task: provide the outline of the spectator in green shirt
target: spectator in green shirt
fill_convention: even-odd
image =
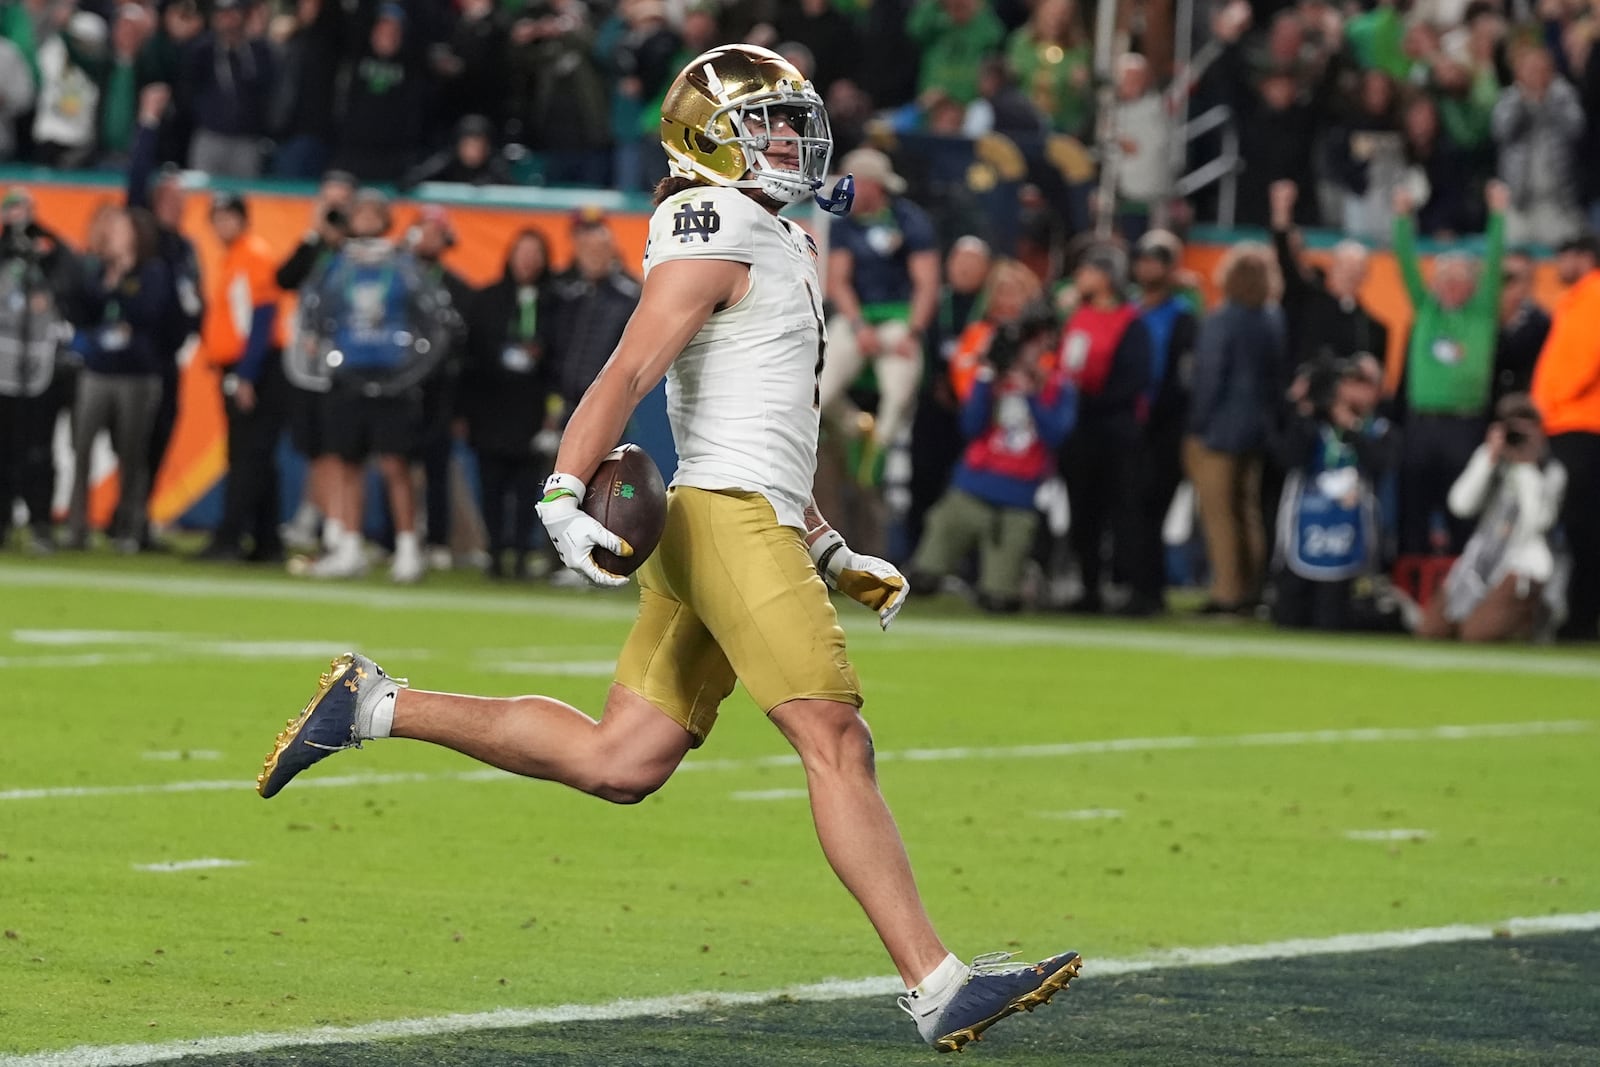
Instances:
[[[1497,345],[1506,211],[1511,200],[1508,186],[1498,181],[1489,183],[1484,196],[1489,212],[1485,252],[1481,263],[1459,252],[1437,256],[1429,284],[1424,282],[1417,253],[1413,195],[1404,186],[1394,194],[1393,250],[1413,309],[1413,322],[1395,408],[1405,428],[1400,475],[1400,550],[1408,554],[1459,554],[1471,532],[1469,523],[1451,518],[1444,497],[1482,439],[1492,392],[1495,350]],[[1449,537],[1434,533],[1442,520]]]
[[[908,16],[906,26],[908,35],[920,47],[922,55],[918,86],[919,96],[934,90],[962,105],[971,104],[978,96],[978,74],[981,61],[987,56],[1000,51],[1005,39],[1005,28],[986,0],[920,0]]]
[[[1017,83],[1056,131],[1083,139],[1090,134],[1093,110],[1092,53],[1080,22],[1076,0],[1041,0],[1027,23],[1013,32],[1006,43],[1006,63]]]

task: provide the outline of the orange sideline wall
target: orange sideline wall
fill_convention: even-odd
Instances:
[[[151,519],[159,524],[174,521],[211,488],[226,470],[225,422],[217,377],[205,360],[192,359],[181,372],[178,423],[165,461],[152,486]],[[518,231],[531,226],[542,230],[550,242],[554,263],[565,264],[570,256],[569,212],[475,207],[447,208],[458,241],[444,261],[470,283],[482,287],[502,274],[505,255]],[[81,250],[92,216],[105,205],[121,205],[123,190],[103,187],[39,185],[28,187],[35,198],[37,219]],[[247,195],[251,227],[286,259],[311,225],[311,202],[307,197],[256,193]],[[196,245],[204,277],[209,279],[221,252],[208,224],[209,194],[198,190],[187,197],[184,231]],[[626,262],[641,262],[647,233],[647,216],[618,214],[609,218]],[[93,487],[90,519],[95,526],[106,525],[115,507],[117,487],[114,475]],[[404,232],[417,216],[418,204],[397,203],[394,214],[396,235]],[[286,314],[292,309],[292,301],[286,300]]]
[[[155,479],[151,507],[152,520],[163,523],[175,520],[214,485],[225,471],[225,423],[215,375],[203,360],[190,360],[181,379],[179,422],[165,463]],[[459,241],[444,261],[470,283],[482,286],[500,277],[506,252],[518,230],[531,226],[542,230],[550,242],[554,264],[564,265],[570,257],[569,214],[565,211],[473,206],[446,207]],[[93,214],[103,205],[122,203],[122,190],[107,187],[32,185],[39,220],[80,249]],[[1373,256],[1371,275],[1362,294],[1367,306],[1390,327],[1390,351],[1386,362],[1391,392],[1398,381],[1411,314],[1395,260],[1385,251]],[[249,193],[250,226],[286,258],[310,225],[311,200],[303,196]],[[185,231],[194,242],[207,277],[221,252],[207,222],[209,194],[198,190],[190,194],[185,208]],[[649,219],[643,214],[612,214],[609,220],[626,263],[641,263]],[[1215,271],[1226,249],[1223,245],[1197,245],[1187,248],[1184,264],[1199,276],[1208,301],[1216,301]],[[113,477],[96,486],[92,501],[93,522],[103,526],[115,505],[116,485]],[[1552,267],[1540,264],[1535,298],[1548,306],[1559,289]],[[401,202],[395,208],[395,233],[402,233],[415,219],[419,205]],[[1313,262],[1327,254],[1311,252]]]

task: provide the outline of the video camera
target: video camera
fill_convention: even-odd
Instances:
[[[1314,416],[1320,419],[1327,419],[1338,397],[1339,384],[1354,371],[1354,363],[1350,360],[1336,355],[1325,348],[1319,355],[1304,366],[1301,373],[1306,383],[1305,399],[1312,409]]]
[[[1014,366],[1029,342],[1054,331],[1058,325],[1055,313],[1048,303],[1041,300],[1030,303],[1018,318],[998,326],[991,341],[986,358],[997,374],[1003,375]]]

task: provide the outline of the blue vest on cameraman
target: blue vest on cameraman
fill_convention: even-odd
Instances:
[[[1309,463],[1289,474],[1284,490],[1279,522],[1279,541],[1287,568],[1299,577],[1313,581],[1339,581],[1354,578],[1367,571],[1377,545],[1375,496],[1358,471],[1355,451],[1341,441],[1325,426]]]
[[[392,260],[377,264],[362,264],[345,260],[337,274],[341,302],[332,344],[343,354],[342,370],[381,371],[397,367],[407,358],[408,350],[396,337],[411,332],[407,283],[397,264]]]

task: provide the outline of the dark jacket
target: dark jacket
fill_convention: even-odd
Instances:
[[[1151,377],[1149,394],[1152,398],[1146,418],[1145,432],[1148,439],[1170,440],[1181,437],[1185,429],[1189,405],[1190,380],[1193,373],[1193,355],[1197,336],[1198,326],[1194,312],[1182,309],[1175,315],[1164,353],[1155,351],[1156,338],[1152,336],[1151,360],[1153,369],[1160,368],[1160,378]],[[1146,328],[1150,329],[1149,319],[1145,318]]]
[[[1190,434],[1200,437],[1207,448],[1219,452],[1239,454],[1255,452],[1265,446],[1287,384],[1282,375],[1286,342],[1282,314],[1274,307],[1250,309],[1226,302],[1200,326],[1195,356],[1194,381],[1188,426]]]
[[[641,290],[639,282],[618,267],[602,281],[592,282],[572,272],[559,276],[553,284],[555,301],[549,335],[549,355],[556,393],[563,401],[566,413],[570,414],[615,348],[638,301]]]
[[[555,298],[548,280],[535,288],[534,319],[529,336],[523,337],[518,284],[508,275],[476,293],[467,311],[470,326],[458,408],[468,420],[471,445],[482,454],[526,458],[533,456],[533,439],[545,423],[547,398],[553,386],[547,343]]]
[[[275,275],[276,284],[287,293],[300,289],[322,263],[337,251],[316,236],[308,236],[302,240],[291,255],[279,268]]]
[[[1384,362],[1388,346],[1387,327],[1369,314],[1359,301],[1344,305],[1325,289],[1320,272],[1301,265],[1291,231],[1274,231],[1273,239],[1284,284],[1282,304],[1287,321],[1289,345],[1287,370],[1311,361],[1326,351],[1338,357],[1349,357],[1364,351]]]
[[[166,263],[158,256],[145,261],[110,291],[103,284],[104,265],[97,259],[85,259],[78,297],[73,301],[76,332],[72,348],[82,355],[86,369],[108,375],[162,375],[171,358],[162,341],[162,330],[168,318],[175,291]]]
[[[267,133],[267,113],[274,82],[276,63],[270,47],[263,40],[247,40],[235,49],[227,49],[213,36],[208,34],[200,38],[184,56],[182,80],[178,88],[180,106],[192,116],[197,128],[228,136],[261,136]]]
[[[330,141],[335,133],[335,114],[329,103],[335,99],[341,60],[345,49],[345,23],[339,4],[324,2],[312,25],[298,27],[284,44],[278,78],[270,103],[269,128],[281,141],[304,135]]]
[[[399,182],[402,189],[410,189],[426,182],[439,182],[478,185],[508,185],[514,183],[509,168],[500,154],[491,153],[481,167],[469,168],[459,158],[455,150],[449,149],[435,154],[409,170]]]
[[[360,56],[347,64],[340,74],[336,102],[338,134],[334,165],[350,171],[363,181],[396,181],[418,156],[424,137],[423,121],[429,101],[427,79],[419,64],[404,50],[391,58],[378,57],[365,48]]]
[[[1541,308],[1531,302],[1524,302],[1510,323],[1501,325],[1494,358],[1494,376],[1491,389],[1491,406],[1510,393],[1525,393],[1530,390],[1536,365],[1552,324],[1551,317]]]
[[[164,305],[166,317],[157,338],[167,353],[162,374],[171,377],[177,374],[176,357],[190,336],[198,331],[204,311],[203,289],[198,256],[192,242],[179,230],[162,226],[158,230],[158,254],[167,266],[166,276],[173,290],[172,299]],[[159,128],[141,125],[136,132],[130,156],[125,203],[131,208],[150,208],[152,182],[156,168],[160,133]]]

